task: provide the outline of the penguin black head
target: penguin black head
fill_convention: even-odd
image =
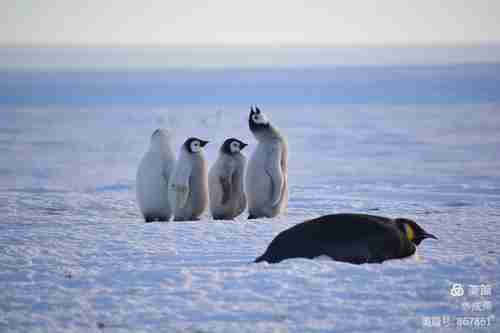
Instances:
[[[266,114],[262,113],[258,107],[251,107],[249,117],[249,127],[251,131],[256,131],[269,127],[269,121],[265,115]]]
[[[238,153],[248,145],[248,144],[245,143],[235,138],[228,138],[230,139],[226,139],[221,147],[221,151],[227,154],[232,155]]]
[[[408,239],[413,243],[418,246],[421,242],[423,240],[427,238],[438,239],[437,237],[429,233],[428,233],[415,222],[411,220],[403,218],[396,218],[395,221],[398,227]]]
[[[201,151],[201,148],[205,146],[209,141],[205,141],[195,137],[191,137],[187,139],[184,144],[185,149],[190,153],[197,153]]]

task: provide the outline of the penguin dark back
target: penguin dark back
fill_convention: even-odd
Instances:
[[[300,223],[278,234],[272,241],[263,255],[257,258],[255,262],[277,263],[287,259],[296,258],[306,258],[311,259],[325,255],[336,261],[347,262],[355,264],[370,263],[380,263],[386,260],[408,257],[414,254],[416,249],[423,239],[430,238],[437,239],[437,237],[427,232],[414,221],[403,218],[392,219],[380,216],[361,214],[334,214],[323,216]]]

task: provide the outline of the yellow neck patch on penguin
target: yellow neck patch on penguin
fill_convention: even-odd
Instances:
[[[415,233],[412,227],[409,225],[405,223],[404,222],[405,233],[409,241],[410,241],[414,240],[415,236]]]

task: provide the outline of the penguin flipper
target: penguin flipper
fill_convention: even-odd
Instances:
[[[222,189],[222,200],[221,202],[223,205],[227,203],[229,200],[232,188],[231,177],[224,176],[220,176],[219,179]]]
[[[354,264],[360,264],[370,262],[372,262],[372,254],[367,246],[361,242],[349,243],[333,244],[325,242],[321,242],[319,246],[321,255],[325,255],[331,258],[336,261],[347,262]]]
[[[189,190],[189,188],[185,186],[183,186],[177,185],[176,190],[176,209],[179,209],[185,206],[187,201]]]
[[[281,168],[281,164],[282,150],[278,142],[271,147],[268,162],[266,166],[266,173],[270,176],[272,185],[271,196],[271,204],[273,207],[277,205],[281,199],[284,185],[284,180],[283,173]]]
[[[189,195],[190,189],[189,184],[190,186],[190,179],[191,169],[189,166],[185,166],[182,168],[176,168],[175,173],[173,176],[170,186],[170,189],[174,192],[175,204],[172,208],[177,209],[183,208],[186,204]]]
[[[163,163],[162,170],[162,176],[165,182],[165,184],[169,184],[171,172],[172,172],[172,167],[171,163]]]
[[[361,240],[340,242],[328,242],[322,241],[320,244],[321,253],[330,257],[334,260],[356,264],[371,263],[380,263],[389,259],[405,257],[412,254],[403,250],[404,253],[400,253],[403,246],[399,237],[391,233],[386,233]]]

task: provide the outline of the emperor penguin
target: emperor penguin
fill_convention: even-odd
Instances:
[[[248,165],[245,182],[247,194],[249,215],[249,219],[264,217],[274,217],[286,210],[288,201],[288,167],[287,169],[288,150],[286,138],[282,135],[278,129],[272,125],[264,113],[257,107],[251,107],[248,121],[250,130],[258,142],[257,146],[250,158]]]
[[[181,147],[177,161],[169,183],[169,197],[171,205],[174,210],[174,221],[181,221],[198,220],[200,215],[204,212],[208,204],[208,180],[207,165],[203,153],[203,148],[208,142],[195,137],[192,137],[187,139]]]
[[[247,144],[235,138],[230,138],[225,140],[220,149],[218,158],[210,169],[209,176],[210,210],[214,219],[233,219],[242,213],[246,207],[246,196],[244,190],[244,176],[246,164],[246,158],[241,152],[247,145]]]
[[[404,218],[389,218],[380,216],[360,214],[330,214],[300,223],[278,234],[272,241],[263,255],[257,258],[255,262],[277,263],[283,260],[293,258],[307,258],[311,259],[325,255],[336,261],[348,262],[353,264],[372,263],[380,263],[386,260],[408,257],[414,254],[418,245],[426,238],[438,239],[437,237],[427,232],[414,221]]]
[[[172,214],[172,209],[169,203],[168,196],[168,184],[175,162],[175,157],[171,145],[171,140],[169,132],[164,129],[156,129],[152,135],[149,149],[143,157],[139,165],[136,177],[136,195],[139,207],[146,222],[151,222],[155,220],[164,221],[168,221]]]

